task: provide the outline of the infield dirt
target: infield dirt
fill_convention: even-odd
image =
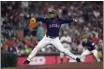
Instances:
[[[103,69],[103,62],[92,62],[88,63],[90,62],[82,63],[83,62],[79,63],[76,62],[76,63],[62,64],[55,64],[43,65],[29,66],[19,67],[15,69]]]

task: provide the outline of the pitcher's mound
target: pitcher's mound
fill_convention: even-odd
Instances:
[[[52,64],[44,65],[32,66],[28,66],[17,68],[20,69],[103,69],[103,62],[88,62],[84,63],[80,62],[81,63],[76,62],[75,63],[63,64]]]

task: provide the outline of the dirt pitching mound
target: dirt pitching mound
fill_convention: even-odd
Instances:
[[[88,63],[90,62],[82,63],[83,62],[79,63],[76,62],[76,63],[62,64],[53,64],[45,65],[31,66],[27,66],[17,68],[19,69],[103,69],[103,62],[94,62]]]

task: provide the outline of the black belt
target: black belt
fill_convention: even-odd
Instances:
[[[53,39],[57,38],[55,37],[46,35],[46,37],[48,37]]]

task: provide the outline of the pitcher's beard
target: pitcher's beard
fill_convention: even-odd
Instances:
[[[54,17],[49,19],[53,20],[56,20],[58,18]]]
[[[54,18],[49,18],[52,20],[54,20]]]

